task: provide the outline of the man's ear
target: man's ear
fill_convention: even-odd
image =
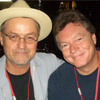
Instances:
[[[3,47],[3,38],[1,34],[2,34],[0,31],[0,42]]]
[[[93,41],[96,46],[96,44],[97,41],[95,33],[93,33],[92,36]]]

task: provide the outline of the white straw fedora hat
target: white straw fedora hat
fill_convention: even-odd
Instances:
[[[6,20],[16,17],[28,17],[33,19],[39,23],[40,27],[40,34],[38,42],[39,41],[40,41],[47,37],[50,33],[52,28],[52,22],[49,16],[43,12],[39,10],[31,8],[30,7],[24,0],[17,0],[16,2],[12,4],[9,8],[1,10],[0,13],[0,27]]]

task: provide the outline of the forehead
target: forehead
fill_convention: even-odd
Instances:
[[[6,33],[7,32],[11,31],[17,33],[22,33],[20,32],[24,33],[22,32],[26,33],[24,32],[28,33],[30,31],[34,31],[32,32],[37,33],[38,30],[37,25],[35,21],[33,19],[29,18],[17,17],[19,18],[13,18],[6,21],[4,26],[5,28]]]
[[[70,23],[71,24],[67,24],[64,29],[59,32],[56,37],[57,41],[60,42],[64,42],[67,41],[65,42],[71,41],[75,39],[80,36],[83,36],[90,37],[90,33],[80,24],[76,24]]]
[[[57,37],[62,37],[63,35],[67,37],[70,37],[78,34],[78,35],[82,34],[86,34],[89,33],[80,23],[74,24],[75,23],[70,23],[66,25],[65,28],[58,33]]]
[[[83,24],[77,23],[70,23],[66,25],[63,30],[58,33],[63,32],[73,32],[78,31],[82,29],[86,30],[85,29],[82,25]]]

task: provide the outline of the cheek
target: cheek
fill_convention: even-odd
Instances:
[[[62,53],[64,58],[68,58],[70,55],[69,51],[67,50],[63,50]]]
[[[32,53],[36,52],[37,47],[37,43],[36,43],[33,45],[27,46],[28,50],[29,48],[31,52]]]
[[[84,49],[89,51],[90,53],[95,47],[93,43],[86,43],[88,44],[84,44],[82,45]]]
[[[16,43],[8,42],[10,41],[6,41],[4,42],[3,43],[3,47],[8,49],[9,50],[16,48]]]
[[[16,48],[15,45],[8,43],[4,43],[3,47],[5,55],[6,54],[7,55],[11,54],[14,49]]]
[[[91,43],[86,41],[84,42],[83,42],[79,44],[78,43],[78,48],[80,49],[76,49],[80,51],[84,49],[89,49],[91,45]]]
[[[35,46],[30,46],[32,47],[28,48],[30,52],[29,54],[32,60],[32,58],[34,58],[37,48],[37,45],[33,45]]]
[[[88,38],[85,42],[84,40],[83,46],[90,48],[90,47],[95,45],[94,41],[92,40],[94,39]]]

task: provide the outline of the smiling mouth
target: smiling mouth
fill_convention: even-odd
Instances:
[[[27,52],[16,52],[16,54],[22,55],[27,54]]]
[[[84,54],[85,53],[82,53],[77,56],[72,57],[73,59],[77,59],[81,58]]]

